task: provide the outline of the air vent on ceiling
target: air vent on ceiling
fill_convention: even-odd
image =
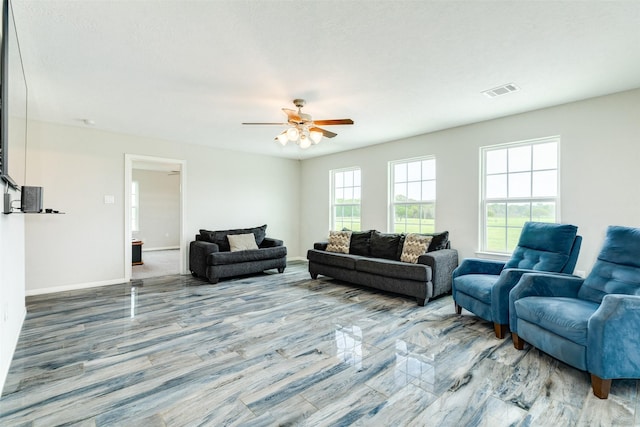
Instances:
[[[519,90],[519,87],[512,83],[504,85],[488,90],[481,92],[490,98],[493,98],[517,91]]]

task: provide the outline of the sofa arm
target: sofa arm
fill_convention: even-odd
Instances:
[[[640,347],[638,343],[637,335],[640,328],[640,296],[620,294],[609,294],[604,296],[601,305],[588,322],[587,345],[587,367],[589,372],[605,379],[628,378],[638,378],[640,374]]]
[[[482,274],[499,275],[507,262],[487,259],[467,258],[462,261],[462,262],[453,272],[453,278],[464,275],[471,274]]]
[[[515,310],[515,301],[522,298],[530,296],[563,297],[577,298],[579,290],[585,280],[573,275],[553,273],[525,273],[509,293],[509,321],[511,332],[517,332],[517,318]]]
[[[315,243],[314,244],[314,249],[317,250],[321,250],[326,251],[327,245],[328,247],[328,242],[317,242]]]
[[[278,239],[265,237],[263,241],[259,246],[259,248],[266,248],[282,246],[285,245],[283,241]]]
[[[189,258],[189,269],[193,274],[206,279],[207,258],[210,253],[219,252],[219,246],[214,243],[203,241],[193,241],[190,243]]]
[[[443,249],[440,250],[429,252],[418,257],[417,263],[426,265],[431,267],[432,272],[433,294],[435,296],[450,292],[452,287],[452,273],[458,264],[458,252],[454,249]]]

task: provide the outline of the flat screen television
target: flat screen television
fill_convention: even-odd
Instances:
[[[26,174],[27,109],[27,86],[23,66],[19,42],[14,19],[11,0],[2,0],[2,27],[0,33],[1,40],[0,67],[0,159],[0,177],[4,183],[17,190],[25,184]]]

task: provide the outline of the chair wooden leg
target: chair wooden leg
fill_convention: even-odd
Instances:
[[[512,339],[514,346],[517,350],[523,350],[524,348],[525,341],[520,338],[515,332],[512,332],[511,335],[512,335]]]
[[[502,324],[494,323],[494,331],[497,338],[501,339],[505,338],[506,335],[509,329],[507,324]]]
[[[603,379],[593,374],[591,374],[592,389],[595,396],[601,399],[607,399],[611,388],[612,379]]]
[[[462,307],[456,303],[454,301],[454,305],[456,314],[460,315],[462,310]]]

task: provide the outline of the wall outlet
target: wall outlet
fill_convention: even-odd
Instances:
[[[574,273],[577,276],[582,277],[580,278],[585,278],[586,276],[586,272],[582,270],[575,270]]]

